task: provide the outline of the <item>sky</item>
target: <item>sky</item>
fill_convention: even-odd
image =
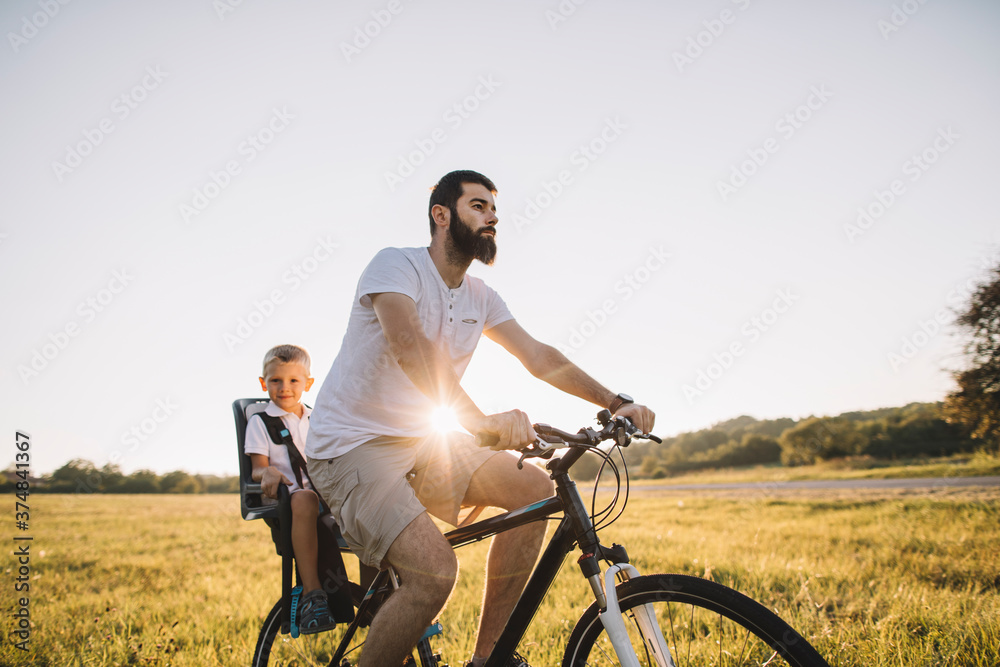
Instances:
[[[994,2],[723,0],[681,3],[628,0],[482,2],[191,0],[169,2],[8,0],[0,5],[0,79],[3,83],[0,168],[0,299],[7,317],[0,397],[4,433],[30,435],[32,472],[44,475],[75,457],[135,470],[236,474],[232,400],[262,395],[257,378],[266,349],[287,342],[304,345],[313,357],[314,396],[339,350],[358,276],[379,248],[428,245],[427,189],[449,170],[474,168],[498,184],[498,260],[469,270],[497,289],[521,324],[614,391],[628,393],[657,412],[657,433],[668,436],[739,416],[798,418],[944,399],[962,357],[953,315],[1000,253],[995,194],[1000,150],[1000,5]],[[495,344],[484,338],[462,384],[487,413],[520,407],[532,418],[570,431],[591,423],[596,409],[533,378]],[[0,465],[15,461],[10,445]]]

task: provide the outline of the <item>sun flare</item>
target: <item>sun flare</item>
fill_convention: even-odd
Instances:
[[[431,423],[434,430],[440,432],[460,431],[462,428],[456,417],[454,410],[448,406],[440,406],[435,408],[431,415]]]

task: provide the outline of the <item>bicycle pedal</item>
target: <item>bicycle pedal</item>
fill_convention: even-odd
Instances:
[[[289,618],[290,618],[290,633],[293,638],[298,638],[300,634],[300,630],[297,619],[299,603],[303,588],[300,584],[291,590],[291,602]]]
[[[429,626],[421,638],[423,640],[443,633],[443,627],[441,623],[437,622]]]

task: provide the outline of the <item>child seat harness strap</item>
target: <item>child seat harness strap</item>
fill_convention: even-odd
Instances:
[[[260,412],[258,415],[262,420],[274,444],[282,444],[286,447],[296,480],[300,488],[305,488],[303,477],[315,488],[309,477],[306,462],[292,439],[290,432],[279,417]],[[329,508],[321,495],[317,493],[324,514],[329,512]]]

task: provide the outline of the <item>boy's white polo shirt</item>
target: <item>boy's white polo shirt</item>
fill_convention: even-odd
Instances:
[[[315,459],[334,458],[375,437],[384,436],[415,438],[431,433],[430,417],[436,405],[416,387],[399,366],[382,330],[371,303],[371,295],[379,293],[399,293],[413,298],[426,337],[439,347],[459,378],[464,374],[484,330],[514,318],[500,296],[480,279],[467,274],[459,287],[452,289],[444,283],[426,248],[386,248],[378,253],[361,275],[355,295],[347,330],[338,355],[317,396],[306,448],[308,456]]]
[[[277,469],[293,483],[289,488],[290,494],[301,489],[297,482],[286,446],[284,444],[274,443],[270,436],[262,419],[256,414],[249,419],[246,432],[244,449],[247,454],[262,454],[269,457],[269,464]],[[270,400],[264,411],[268,415],[281,418],[283,423],[290,433],[295,446],[304,456],[305,446],[310,425],[310,408],[303,405],[303,414],[302,418],[279,407]],[[303,485],[311,490],[311,485],[303,474]]]

